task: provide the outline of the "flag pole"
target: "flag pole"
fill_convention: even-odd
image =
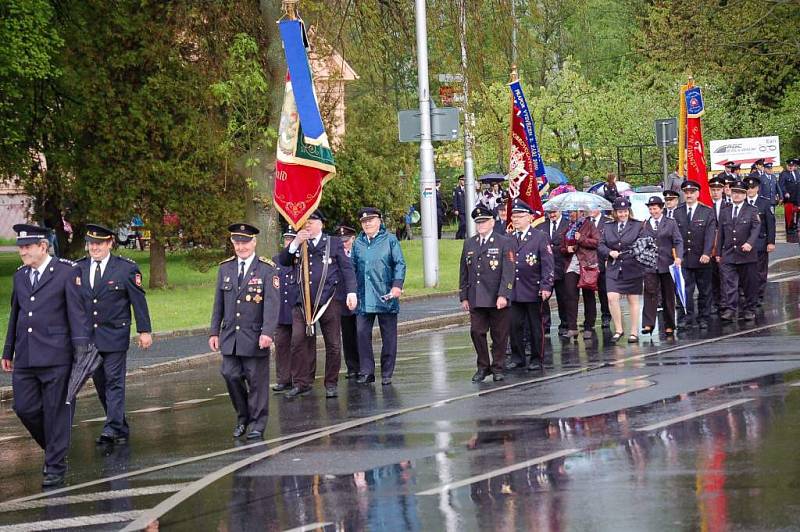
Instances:
[[[301,268],[303,279],[303,304],[306,327],[306,336],[314,336],[314,329],[310,293],[310,276],[309,265],[308,244],[306,240],[301,245]],[[284,16],[291,20],[296,20],[299,18],[297,12],[297,6],[300,0],[282,0],[282,8]],[[299,230],[299,227],[294,228]]]

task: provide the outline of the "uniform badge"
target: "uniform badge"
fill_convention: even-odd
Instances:
[[[224,278],[224,282],[226,283],[230,282],[230,278],[231,277],[227,276]]]
[[[81,278],[80,276],[76,276],[75,282],[77,286],[81,286]]]
[[[248,302],[252,301],[251,300],[251,296],[248,294],[247,296],[246,294],[245,300]]]
[[[272,284],[275,289],[280,289],[280,281],[278,276],[277,275],[272,277]]]
[[[493,259],[489,261],[490,268],[493,270],[497,270],[496,269],[499,264],[499,261],[495,259]]]
[[[253,299],[253,300],[256,304],[260,303],[263,299],[260,295],[256,295]]]
[[[134,281],[137,287],[141,287],[142,283],[142,277],[140,273],[137,273],[136,272]]]
[[[530,266],[534,266],[537,262],[537,259],[535,254],[530,253],[526,255],[525,259],[526,263]]]

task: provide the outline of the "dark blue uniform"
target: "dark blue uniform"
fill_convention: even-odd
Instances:
[[[548,218],[534,228],[545,233],[548,237],[551,249],[556,250],[553,254],[554,264],[554,276],[553,291],[556,299],[557,309],[559,319],[558,332],[561,333],[567,331],[566,305],[562,304],[565,298],[564,285],[566,266],[564,262],[564,256],[559,251],[563,238],[569,227],[569,219],[564,216],[560,216],[554,227],[552,221]],[[542,306],[542,324],[544,328],[545,334],[548,334],[552,324],[551,312],[549,303]]]
[[[502,375],[509,331],[511,323],[508,306],[502,309],[496,309],[497,298],[503,296],[510,302],[514,279],[514,247],[513,240],[497,232],[488,233],[482,246],[480,234],[465,240],[460,261],[460,301],[469,301],[470,313],[470,333],[477,356],[478,371],[484,377],[490,373]],[[492,338],[492,355],[490,360],[487,334],[490,330]]]
[[[237,413],[238,427],[245,427],[250,423],[250,432],[264,433],[268,414],[269,349],[259,348],[259,337],[264,335],[274,339],[279,317],[280,275],[272,260],[255,256],[239,282],[240,260],[235,256],[220,263],[211,320],[210,335],[219,337],[223,360],[221,372],[226,382],[230,398]]]
[[[81,287],[80,271],[72,261],[51,257],[34,289],[31,282],[31,267],[21,267],[14,275],[10,317],[2,359],[13,360],[14,366],[12,378],[15,412],[35,440],[45,452],[45,464],[44,471],[46,475],[63,475],[66,469],[65,461],[69,446],[73,407],[66,404],[66,395],[74,351],[84,351],[89,342],[88,322]]]
[[[315,246],[309,239],[308,244],[310,288],[309,294],[312,308],[319,314],[319,310],[325,309],[318,318],[318,324],[322,331],[326,352],[325,387],[336,387],[341,364],[341,343],[340,302],[334,297],[341,284],[345,294],[356,293],[356,281],[351,259],[345,254],[341,240],[323,233]],[[293,323],[291,356],[292,366],[291,372],[293,386],[304,392],[309,389],[314,380],[316,371],[316,336],[307,336],[305,318],[303,307],[303,279],[301,269],[301,250],[290,254],[288,245],[278,256],[281,266],[292,267],[298,287],[293,314]]]
[[[298,287],[296,282],[294,268],[278,265],[281,286],[280,291],[278,322],[275,335],[275,349],[276,383],[272,390],[279,391],[284,391],[291,388],[291,342],[293,318],[293,311],[297,298]],[[277,254],[272,260],[277,263],[278,259]]]
[[[647,220],[643,225],[642,236],[650,236],[654,239],[658,247],[658,261],[655,269],[646,271],[644,278],[644,301],[642,317],[642,324],[645,329],[653,330],[655,326],[659,297],[659,292],[663,308],[664,326],[664,332],[669,333],[674,331],[676,325],[675,310],[675,285],[668,268],[673,264],[675,257],[682,258],[684,251],[681,233],[675,220],[667,217],[667,210],[664,208],[656,231],[652,225],[652,218]]]
[[[457,219],[458,217],[458,228],[455,237],[457,239],[464,239],[466,236],[466,201],[465,188],[459,185],[455,187],[453,194],[453,210],[458,212]]]
[[[716,217],[713,209],[697,202],[692,208],[690,221],[688,215],[688,208],[686,204],[680,206],[675,212],[675,219],[684,242],[684,252],[682,266],[686,295],[685,316],[679,318],[679,325],[690,326],[696,324],[704,327],[708,325],[712,300],[712,279],[713,255],[717,229]],[[697,312],[695,312],[694,293],[696,288],[698,293],[697,302]],[[707,263],[701,263],[700,258],[704,255],[712,259]]]
[[[142,275],[136,263],[130,259],[110,254],[99,284],[92,285],[92,259],[86,256],[77,262],[81,272],[81,282],[91,325],[91,338],[102,357],[102,362],[93,375],[96,390],[107,416],[101,437],[105,436],[111,440],[128,437],[129,429],[125,416],[125,392],[126,358],[130,343],[131,317],[131,306],[136,319],[137,333],[151,333],[150,317],[142,283]]]
[[[761,225],[757,208],[744,202],[738,206],[733,205],[720,211],[719,227],[716,247],[720,256],[721,296],[724,309],[721,315],[721,319],[730,320],[735,319],[739,300],[739,288],[742,287],[745,297],[745,303],[742,318],[753,319],[758,295],[758,278],[757,265],[758,255],[756,247]],[[742,247],[747,242],[753,248],[748,252],[743,251]]]
[[[748,197],[745,201],[758,209],[760,219],[761,223],[757,240],[756,249],[758,256],[757,264],[758,280],[758,304],[762,303],[766,287],[768,274],[769,256],[767,249],[767,245],[775,245],[776,239],[776,219],[774,213],[774,208],[769,200],[762,197],[758,197],[754,200]]]
[[[543,326],[541,318],[542,306],[550,304],[540,296],[542,291],[553,292],[555,260],[549,238],[546,234],[529,227],[525,234],[518,237],[512,233],[511,239],[515,244],[515,276],[513,290],[511,296],[512,323],[511,344],[513,361],[525,362],[524,342],[522,335],[526,322],[531,332],[531,344],[532,348],[530,370],[542,366],[544,350]]]

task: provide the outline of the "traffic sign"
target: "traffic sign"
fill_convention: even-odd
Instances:
[[[437,107],[431,109],[431,141],[454,141],[459,139],[459,109],[451,107]],[[418,110],[404,110],[398,112],[399,142],[419,142],[421,137],[420,114]]]

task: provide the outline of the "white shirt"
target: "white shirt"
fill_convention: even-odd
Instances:
[[[321,232],[315,237],[308,239],[309,244],[311,244],[316,247],[322,236]],[[289,254],[293,254],[297,252],[300,247],[293,241],[289,246]]]
[[[45,259],[41,265],[37,268],[31,268],[29,275],[29,279],[33,285],[34,271],[38,271],[39,275],[38,276],[39,281],[41,281],[42,277],[48,266],[53,257],[47,255]]]
[[[655,230],[657,229],[656,224],[656,223],[660,223],[664,217],[663,214],[661,217],[657,219],[652,217],[650,219],[651,223],[651,227]]]
[[[237,256],[237,277],[241,269],[241,263],[243,262],[245,263],[244,270],[245,274],[249,269],[256,255],[254,252],[251,256],[246,259],[242,259]]]
[[[90,268],[89,277],[91,288],[94,288],[94,278],[96,269],[98,265],[96,261],[93,258]],[[109,252],[105,258],[100,261],[100,276],[102,277],[110,259],[111,254]]]
[[[600,216],[596,216],[598,217],[592,218],[592,220],[596,228],[599,228],[599,224],[600,222],[602,217]]]

